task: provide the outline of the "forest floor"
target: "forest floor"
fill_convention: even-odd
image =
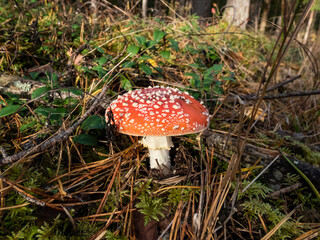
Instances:
[[[14,2],[0,8],[0,153],[0,239],[239,239],[311,239],[320,237],[320,128],[319,74],[316,60],[320,56],[317,36],[312,34],[306,46],[299,44],[293,36],[294,29],[283,30],[283,37],[269,36],[254,31],[235,28],[217,18],[202,26],[196,17],[167,17],[143,20],[130,12],[109,6],[94,16],[86,6],[65,5],[56,2],[23,5],[17,14]],[[143,147],[138,138],[121,134],[111,134],[105,121],[105,110],[112,100],[128,91],[149,86],[173,87],[187,92],[206,106],[210,113],[210,127],[201,133],[174,137],[171,152],[172,169],[169,175],[149,168],[147,149]],[[298,16],[291,21],[299,21]]]

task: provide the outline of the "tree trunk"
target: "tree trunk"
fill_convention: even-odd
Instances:
[[[148,1],[149,0],[142,0],[142,17],[145,18],[147,17]]]
[[[254,0],[256,1],[251,1],[250,5],[249,14],[249,18],[250,20],[248,24],[249,24],[256,30],[254,31],[258,31],[259,22],[262,6],[263,0]]]
[[[268,15],[269,13],[271,2],[271,0],[264,0],[264,4],[262,5],[264,5],[262,14],[261,18],[260,29],[261,32],[264,32],[266,27]]]
[[[228,0],[225,9],[224,14],[223,16],[226,21],[235,26],[245,29],[246,26],[248,21],[249,16],[250,0]]]
[[[313,20],[314,14],[315,11],[313,9],[310,13],[308,22],[306,30],[303,41],[301,42],[304,44],[306,44],[308,39],[309,34]]]
[[[209,0],[192,0],[192,5],[193,13],[197,14],[200,17],[204,18],[208,18],[212,16],[211,13],[211,1]]]

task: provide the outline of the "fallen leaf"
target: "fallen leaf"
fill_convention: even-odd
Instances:
[[[258,108],[258,109],[255,115],[254,116],[254,120],[260,119],[259,120],[259,121],[264,122],[267,115],[262,108]],[[244,113],[246,117],[251,117],[253,109],[253,106],[249,106],[245,108]]]

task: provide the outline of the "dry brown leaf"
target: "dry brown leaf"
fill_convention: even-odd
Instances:
[[[260,119],[259,120],[259,121],[264,122],[267,115],[262,108],[258,108],[258,109],[255,115],[254,116],[254,120]],[[244,113],[246,117],[251,117],[253,109],[253,106],[249,106],[245,108]]]

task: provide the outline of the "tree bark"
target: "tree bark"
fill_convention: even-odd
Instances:
[[[145,18],[147,17],[148,1],[149,0],[142,0],[142,17]]]
[[[258,30],[259,22],[262,6],[263,0],[254,0],[256,1],[251,1],[250,5],[249,14],[249,18],[250,20],[248,24],[250,24],[255,30],[256,31]]]
[[[264,0],[264,4],[262,5],[264,5],[262,14],[261,18],[260,29],[261,32],[264,32],[267,24],[267,20],[270,8],[271,2],[271,0]]]
[[[246,27],[249,17],[250,0],[228,0],[225,9],[223,17],[226,21],[235,26],[244,29]]]

